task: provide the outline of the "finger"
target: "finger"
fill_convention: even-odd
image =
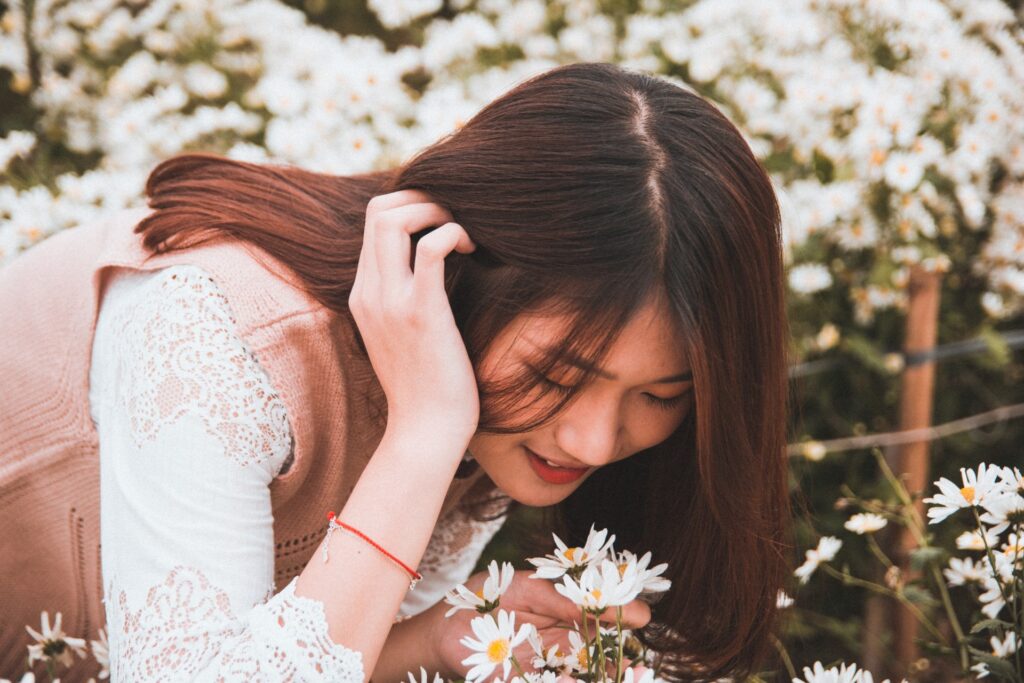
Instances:
[[[420,203],[436,203],[435,198],[423,191],[414,189],[405,189],[374,196],[370,199],[367,208],[367,213],[377,213],[407,204]]]
[[[454,250],[463,253],[470,253],[476,248],[469,236],[459,224],[450,222],[443,225],[421,239],[417,245],[413,277],[414,287],[421,292],[426,292],[439,285],[444,292],[444,258]]]
[[[649,605],[640,600],[634,600],[622,607],[622,619],[624,627],[632,629],[641,628],[646,625],[651,619],[651,611]],[[608,607],[599,617],[599,621],[606,622],[617,623],[617,607]]]
[[[541,579],[532,579],[529,570],[522,570],[522,573],[532,580],[524,587],[521,583],[518,587],[514,580],[513,587],[529,590],[523,595],[528,599],[529,611],[539,615],[546,615],[566,624],[580,621],[580,608],[569,599],[557,591],[553,582]]]
[[[434,202],[434,198],[421,190],[407,189],[371,197],[366,207],[364,219],[364,232],[355,280],[359,285],[358,290],[368,286],[371,290],[375,290],[379,280],[379,266],[369,259],[375,259],[376,246],[377,218],[383,212],[408,204]]]
[[[453,220],[452,214],[446,208],[434,203],[416,203],[399,206],[376,214],[373,219],[375,235],[373,247],[380,277],[386,282],[396,282],[411,275],[410,259],[412,248],[411,235],[431,226],[438,226]]]
[[[372,208],[378,198],[374,197],[367,206],[363,237],[352,290],[362,292],[369,284],[376,285],[377,279],[375,272],[371,274],[371,270],[376,271],[377,267],[375,261],[373,245],[375,244],[375,219],[376,211]]]

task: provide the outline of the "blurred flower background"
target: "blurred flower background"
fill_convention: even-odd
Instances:
[[[798,511],[793,566],[812,548],[816,563],[828,561],[894,592],[888,596],[852,580],[794,579],[779,667],[858,661],[864,668],[914,680],[945,680],[963,670],[955,641],[971,638],[972,647],[1013,662],[1020,681],[1019,638],[1024,611],[1019,598],[998,616],[1017,625],[1017,647],[995,633],[958,634],[953,620],[969,626],[982,618],[977,594],[953,592],[947,607],[940,594],[968,581],[985,543],[970,545],[971,525],[920,526],[927,538],[911,539],[894,520],[935,492],[932,482],[984,461],[999,466],[1024,465],[1024,362],[1024,11],[1016,0],[291,0],[8,0],[0,3],[0,267],[44,238],[107,210],[141,204],[145,176],[155,163],[182,150],[205,150],[244,160],[281,162],[341,175],[393,166],[467,121],[480,107],[528,76],[566,62],[607,61],[658,75],[712,99],[735,121],[771,175],[783,206],[792,332],[792,493]],[[926,630],[901,635],[896,622],[917,609],[952,645]],[[481,559],[480,568],[495,556],[523,562],[501,533]],[[847,538],[846,548],[820,552],[821,537]],[[938,567],[953,574],[947,583],[933,578]],[[888,568],[869,545],[876,536]],[[890,465],[906,493],[883,471]]]

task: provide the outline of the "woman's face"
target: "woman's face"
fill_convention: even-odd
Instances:
[[[531,431],[512,434],[475,434],[467,449],[499,489],[518,502],[532,506],[548,506],[564,499],[598,468],[629,457],[668,438],[692,408],[693,397],[689,366],[666,304],[653,298],[625,327],[599,368],[604,373],[580,391],[550,422]],[[523,315],[515,319],[496,339],[480,364],[480,376],[491,379],[519,372],[534,347],[556,346],[566,321],[561,318]],[[548,379],[561,384],[570,384],[573,371],[569,367]],[[537,461],[533,454],[570,469],[557,470]],[[558,398],[555,393],[539,402],[538,412]]]

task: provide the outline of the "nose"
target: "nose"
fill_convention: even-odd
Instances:
[[[585,392],[567,407],[556,424],[554,435],[557,446],[570,457],[582,464],[595,467],[602,466],[614,461],[618,452],[622,426],[619,411],[619,403],[612,395],[600,396],[587,396]]]

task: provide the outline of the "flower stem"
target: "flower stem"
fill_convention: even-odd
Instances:
[[[617,662],[616,683],[621,683],[622,677],[623,644],[622,627],[622,606],[617,606],[617,626],[618,630],[617,635]]]
[[[584,634],[584,644],[583,649],[587,659],[587,672],[592,675],[596,673],[593,670],[594,663],[589,653],[590,642],[589,629],[586,610],[586,607],[581,607],[582,619]]]
[[[884,586],[855,577],[847,573],[836,570],[827,564],[822,564],[821,567],[829,574],[841,580],[844,584],[860,586],[873,592],[888,596],[898,601],[914,614],[923,626],[927,628],[937,640],[948,646],[946,639],[930,620],[921,612],[919,608],[910,601],[900,592],[894,591]]]
[[[866,534],[869,547],[878,560],[885,566],[888,568],[892,568],[894,564],[888,556],[884,552],[878,544],[874,537],[874,535],[869,533],[870,534]]]
[[[782,659],[791,680],[796,679],[797,677],[797,673],[788,652],[782,642],[778,638],[773,635],[771,639],[774,646],[779,653]]]
[[[953,607],[951,599],[943,577],[939,569],[936,565],[932,564],[931,567],[933,578],[938,586],[947,617],[956,637],[958,647],[960,656],[960,661],[962,669],[965,673],[969,673],[969,659],[968,655],[967,642]]]
[[[601,681],[607,681],[607,667],[599,618],[599,617],[596,613],[593,618],[594,618],[596,633],[596,640],[597,644],[600,670],[601,670]]]

